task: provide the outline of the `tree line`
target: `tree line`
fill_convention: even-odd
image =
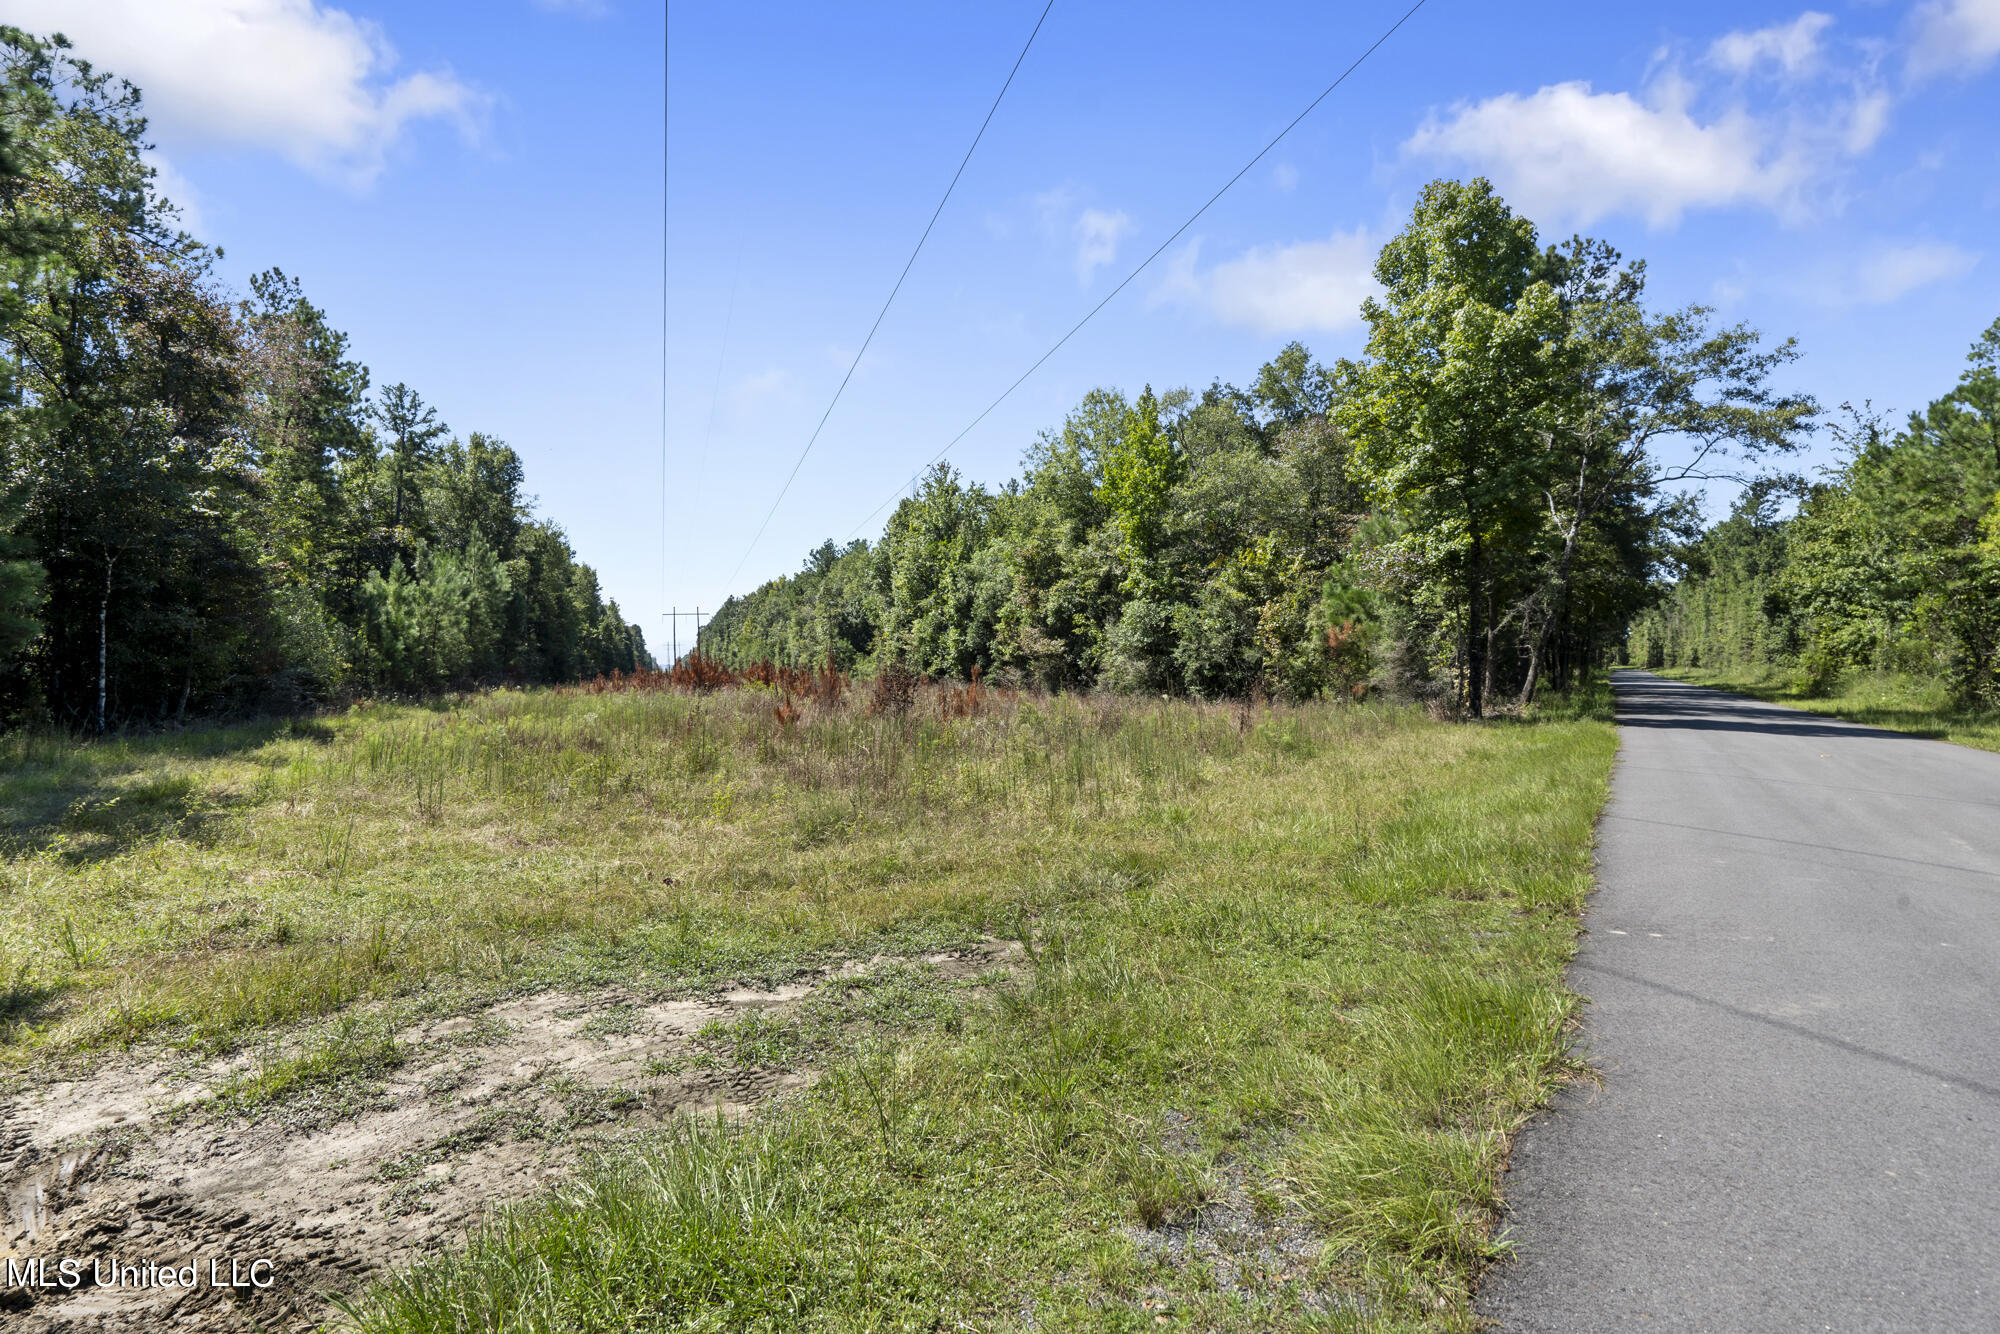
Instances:
[[[1374,267],[1381,294],[1364,302],[1365,353],[1326,367],[1295,342],[1262,367],[1249,387],[1094,392],[1028,448],[1021,476],[992,491],[938,465],[894,511],[879,542],[823,543],[799,571],[725,603],[699,646],[736,666],[761,658],[865,669],[891,663],[933,675],[1014,679],[1050,687],[1300,697],[1384,687],[1479,716],[1501,698],[1523,702],[1621,650],[1630,620],[1651,602],[1693,519],[1679,485],[1714,476],[1755,476],[1805,443],[1819,405],[1772,383],[1798,349],[1716,321],[1705,306],[1656,312],[1645,301],[1645,266],[1591,237],[1549,244],[1483,180],[1431,182]]]
[[[1727,518],[1676,554],[1684,576],[1631,626],[1632,660],[1651,666],[1729,668],[1755,666],[1789,668],[1807,693],[1825,693],[1851,667],[1893,672],[1944,682],[1963,705],[2000,707],[2000,320],[1972,345],[1957,384],[1894,430],[1864,405],[1836,429],[1841,461],[1816,482],[1772,477],[1746,489]]]
[[[232,297],[213,276],[218,252],[186,235],[145,161],[140,91],[75,57],[65,41],[0,27],[0,542],[0,715],[94,729],[183,718],[192,711],[302,705],[372,691],[411,692],[497,681],[551,682],[652,665],[644,643],[554,525],[531,515],[518,454],[477,431],[458,439],[407,384],[371,390],[370,373],[293,278],[274,268],[252,278],[248,297]]]

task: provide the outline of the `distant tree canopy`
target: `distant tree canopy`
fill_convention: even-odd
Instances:
[[[1973,345],[1957,385],[1892,432],[1864,409],[1840,432],[1843,465],[1817,485],[1769,483],[1746,491],[1730,516],[1679,552],[1685,576],[1632,626],[1630,652],[1636,662],[1672,667],[1790,666],[1807,689],[1826,689],[1846,667],[1865,667],[1941,679],[1964,704],[2000,706],[2000,320]],[[1789,495],[1800,500],[1795,514],[1780,518],[1781,502]]]
[[[210,273],[214,252],[183,233],[141,156],[145,128],[138,91],[70,56],[66,43],[0,27],[0,540],[0,711],[90,728],[182,717],[191,710],[301,703],[364,690],[417,691],[489,681],[561,681],[650,663],[644,643],[555,528],[527,513],[518,455],[476,432],[459,441],[407,385],[369,396],[370,374],[293,279],[274,269],[252,279],[250,298],[232,302]]]
[[[1622,643],[1628,620],[1656,595],[1663,554],[1686,514],[1672,484],[1727,468],[1753,468],[1800,445],[1817,405],[1770,389],[1769,377],[1796,354],[1790,344],[1766,349],[1748,328],[1714,328],[1704,307],[1655,314],[1643,306],[1644,270],[1597,240],[1543,247],[1534,227],[1478,181],[1434,181],[1376,263],[1383,296],[1363,304],[1370,335],[1363,358],[1324,367],[1294,342],[1258,371],[1250,388],[1089,393],[1063,424],[1028,447],[1021,478],[992,493],[939,465],[893,513],[878,544],[822,545],[799,572],[728,603],[702,637],[703,648],[738,664],[761,657],[865,666],[893,661],[937,675],[1002,674],[1039,684],[1219,696],[1263,692],[1300,698],[1380,684],[1481,712],[1498,692],[1527,700],[1545,680],[1562,684]]]
[[[1659,665],[1789,664],[1817,682],[1854,663],[1936,674],[1965,699],[2000,703],[2000,322],[1977,343],[1958,385],[1893,434],[1864,414],[1844,430],[1845,466],[1814,487],[1778,471],[1814,428],[1819,405],[1774,383],[1798,352],[1699,307],[1651,309],[1644,265],[1580,235],[1551,246],[1483,180],[1431,182],[1377,260],[1363,354],[1327,367],[1289,343],[1242,388],[1094,390],[1026,449],[1021,476],[992,491],[937,465],[893,512],[879,541],[817,547],[799,571],[725,603],[699,644],[737,667],[761,658],[1163,694],[1312,696],[1384,688],[1478,715],[1503,697],[1522,702],[1620,651]],[[247,298],[224,292],[144,165],[139,93],[47,42],[0,27],[0,715],[98,729],[213,710],[511,681],[553,682],[652,665],[644,643],[555,527],[529,514],[519,456],[483,433],[455,434],[408,384],[380,388],[296,280],[275,268],[252,278]],[[1704,534],[1682,485],[1719,478],[1746,485],[1735,512]]]

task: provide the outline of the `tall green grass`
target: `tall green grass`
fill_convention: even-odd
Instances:
[[[1247,716],[1162,708],[1120,747],[1129,758],[1172,734],[1199,759],[1200,781],[1161,781],[1143,797],[1026,840],[984,873],[1013,915],[987,911],[988,927],[1018,931],[1031,948],[1024,975],[961,1025],[847,1056],[804,1098],[744,1126],[679,1126],[643,1157],[610,1159],[552,1197],[503,1216],[462,1251],[387,1279],[348,1307],[347,1323],[370,1332],[433,1330],[1156,1328],[1155,1312],[1186,1329],[1471,1328],[1470,1280],[1500,1249],[1492,1233],[1499,1163],[1509,1134],[1564,1072],[1572,999],[1560,984],[1589,877],[1590,832],[1614,743],[1609,729],[1591,718],[1452,728],[1409,714],[1312,710]],[[1226,1284],[1206,1260],[1175,1268],[1146,1243],[1241,1195],[1276,1237],[1303,1229],[1312,1254]],[[1128,759],[1123,786],[1142,790],[1149,778]]]
[[[135,1041],[259,1045],[383,998],[463,1005],[504,991],[604,983],[654,993],[795,977],[842,957],[915,952],[998,935],[1024,943],[1019,976],[944,1022],[872,1023],[860,1045],[826,1045],[808,1008],[711,1043],[743,1060],[811,1058],[826,1065],[812,1089],[744,1124],[675,1123],[643,1153],[600,1161],[553,1195],[500,1215],[460,1250],[391,1276],[353,1297],[340,1323],[363,1330],[1146,1328],[1471,1329],[1471,1278],[1492,1256],[1496,1177],[1508,1134],[1564,1072],[1572,999],[1561,985],[1589,875],[1591,834],[1615,743],[1598,695],[1556,702],[1525,719],[1451,726],[1410,710],[1329,703],[1296,708],[992,694],[975,717],[950,717],[926,694],[908,715],[873,715],[854,697],[781,720],[767,691],[710,694],[501,692],[433,707],[369,707],[316,724],[83,744],[19,736],[0,786],[13,992],[0,1040],[18,1062]],[[355,1065],[331,1038],[274,1057],[232,1092],[242,1108],[396,1058],[386,1046]],[[1166,1245],[1220,1210],[1250,1239],[1240,1265]]]
[[[499,692],[433,708],[369,707],[309,727],[269,726],[82,744],[31,735],[0,740],[0,826],[8,853],[0,868],[8,971],[25,970],[44,998],[0,1037],[0,1051],[126,1043],[155,1035],[227,1047],[260,1029],[330,1014],[355,1003],[445,985],[492,991],[604,976],[721,977],[752,970],[772,978],[879,938],[955,940],[989,925],[994,894],[981,875],[995,844],[1009,860],[1090,822],[1179,808],[1213,781],[1216,765],[1271,767],[1310,747],[1399,725],[1375,710],[1269,711],[1254,717],[1235,707],[994,696],[977,718],[872,717],[852,699],[778,726],[768,692],[743,690],[710,695]]]

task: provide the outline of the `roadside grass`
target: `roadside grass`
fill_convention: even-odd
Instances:
[[[989,693],[973,716],[952,716],[927,694],[908,715],[870,715],[860,699],[808,703],[789,721],[764,690],[708,694],[499,692],[432,707],[378,706],[317,722],[80,744],[37,736],[0,740],[9,993],[0,1053],[25,1070],[145,1039],[205,1051],[278,1050],[227,1091],[243,1114],[394,1066],[387,1012],[465,1008],[502,993],[615,984],[642,997],[792,980],[847,958],[904,957],[998,936],[1025,947],[1013,977],[944,989],[893,963],[793,1007],[701,1033],[693,1058],[823,1071],[813,1086],[744,1122],[677,1121],[641,1148],[604,1157],[547,1197],[499,1214],[462,1249],[377,1280],[334,1319],[358,1330],[1091,1328],[1472,1330],[1471,1279],[1501,1248],[1491,1231],[1507,1137],[1565,1073],[1574,999],[1561,985],[1590,878],[1591,832],[1616,744],[1600,690],[1485,726],[1435,723],[1414,710],[1335,704],[1270,707]]]
[[[1887,673],[1849,671],[1824,697],[1802,693],[1793,674],[1777,667],[1741,667],[1718,672],[1698,669],[1658,669],[1663,676],[1883,728],[1972,747],[2000,751],[2000,712],[1955,706],[1945,686],[1938,682]]]

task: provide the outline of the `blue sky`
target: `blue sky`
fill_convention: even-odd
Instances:
[[[522,451],[531,490],[658,648],[666,605],[705,606],[793,568],[822,537],[848,538],[932,456],[1398,16],[1402,3],[1119,6],[1059,0],[867,357],[761,542],[745,551],[1040,11],[1042,0],[966,5],[674,4],[671,17],[671,174],[666,201],[666,524],[661,506],[662,8],[613,0],[326,4],[305,0],[8,0],[0,18],[73,37],[81,52],[147,88],[163,180],[236,287],[270,264],[298,276],[382,382],[408,381],[459,431],[487,430]],[[1648,260],[1656,303],[1708,302],[1804,349],[1792,381],[1832,406],[1849,398],[1904,412],[1948,387],[1970,342],[2000,311],[2000,1],[1642,6],[1430,2],[1360,71],[949,457],[971,478],[997,483],[1014,473],[1024,447],[1090,388],[1238,383],[1292,337],[1326,360],[1358,352],[1371,255],[1433,175],[1485,173],[1552,238],[1583,229]]]

